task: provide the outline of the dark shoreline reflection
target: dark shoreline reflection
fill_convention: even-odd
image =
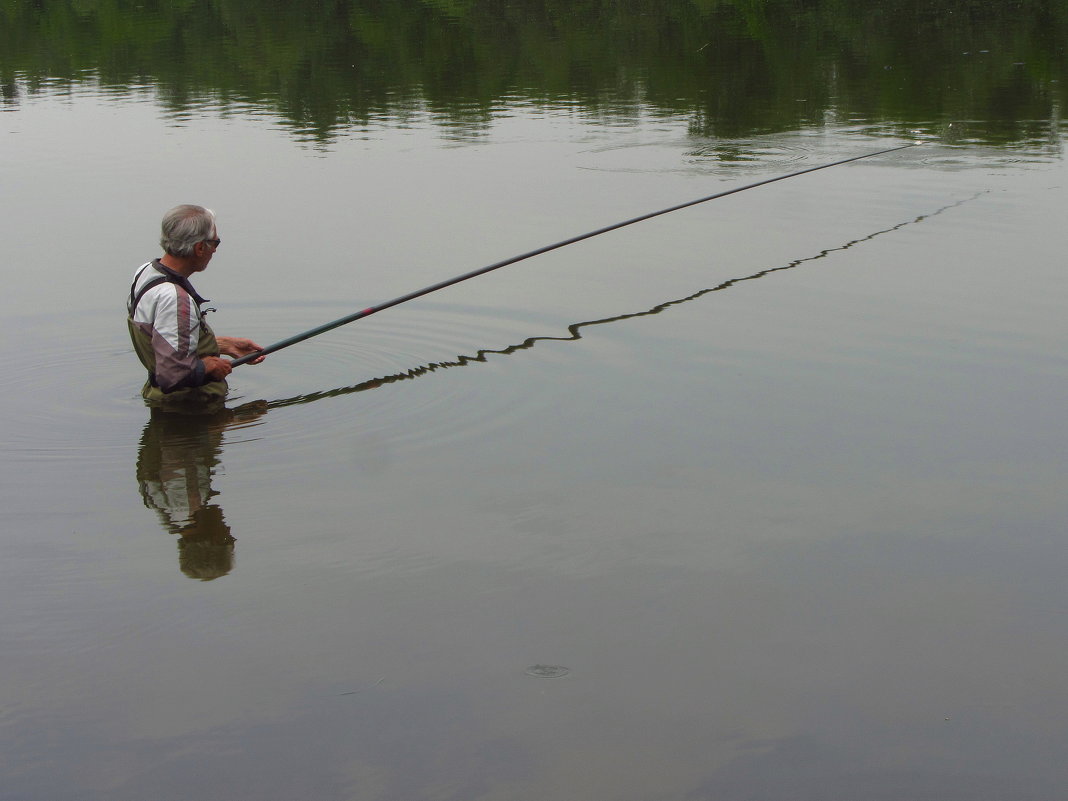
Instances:
[[[774,273],[791,270],[805,263],[825,258],[832,253],[843,251],[881,236],[924,221],[979,197],[981,192],[927,213],[834,247],[825,249],[814,255],[797,259],[783,266],[767,268],[751,275],[727,280],[718,285],[701,290],[684,297],[663,302],[646,310],[568,325],[569,336],[546,336],[530,337],[521,343],[498,349],[480,349],[474,356],[460,355],[454,360],[430,363],[401,372],[368,380],[354,385],[269,401],[266,406],[272,409],[315,402],[321,399],[346,395],[376,389],[384,385],[418,378],[439,370],[487,362],[490,355],[505,356],[533,348],[538,342],[572,342],[582,339],[581,329],[659,314],[667,309],[693,301],[711,293],[724,290],[743,282],[755,280]]]
[[[744,137],[840,124],[882,126],[956,140],[951,124],[968,124],[967,141],[1003,145],[1059,138],[1060,111],[1068,102],[1068,5],[1060,0],[731,0],[650,4],[641,0],[592,0],[579,4],[548,0],[471,0],[461,3],[432,0],[259,0],[93,3],[70,0],[0,3],[0,85],[19,88],[25,95],[94,82],[117,100],[140,88],[177,120],[207,110],[276,115],[298,140],[320,144],[377,125],[403,125],[415,115],[428,115],[448,138],[478,138],[512,107],[568,108],[629,125],[640,108],[687,118],[692,135],[717,138]]]
[[[136,465],[136,475],[142,499],[146,507],[155,511],[165,531],[177,537],[179,570],[190,578],[207,581],[227,575],[234,567],[235,540],[219,503],[213,502],[219,493],[213,487],[213,477],[220,464],[225,430],[250,423],[268,411],[265,403],[258,402],[231,409],[222,408],[198,414],[182,413],[153,408],[140,440]]]

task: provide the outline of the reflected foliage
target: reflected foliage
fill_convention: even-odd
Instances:
[[[16,104],[19,92],[36,92],[56,82],[94,80],[117,94],[151,86],[166,107],[179,115],[208,105],[231,110],[267,109],[305,136],[327,140],[341,132],[374,124],[399,124],[412,114],[429,114],[463,136],[485,128],[504,105],[518,103],[564,105],[579,112],[625,119],[641,110],[689,116],[695,135],[729,137],[836,124],[879,125],[945,133],[954,121],[964,139],[1008,143],[1047,135],[1065,98],[1068,4],[1060,0],[684,0],[668,3],[645,0],[161,0],[0,0],[0,103]]]

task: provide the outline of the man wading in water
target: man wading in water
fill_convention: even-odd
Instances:
[[[248,339],[215,336],[206,321],[201,306],[206,303],[189,282],[191,276],[206,269],[220,243],[213,211],[195,205],[180,205],[167,212],[162,221],[161,245],[166,254],[141,266],[135,275],[128,300],[128,324],[135,351],[149,374],[141,395],[155,407],[219,406],[229,391],[225,379],[232,369],[230,362],[220,356],[240,357],[262,350],[261,346]],[[263,361],[261,357],[250,362],[254,364]]]

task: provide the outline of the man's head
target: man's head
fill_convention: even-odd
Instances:
[[[160,245],[167,254],[184,260],[203,260],[203,265],[198,269],[203,269],[220,243],[217,234],[214,212],[201,206],[193,205],[180,205],[173,208],[164,215],[162,222]]]

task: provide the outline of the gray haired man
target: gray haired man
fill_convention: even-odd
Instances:
[[[189,281],[191,276],[206,269],[220,245],[214,211],[195,205],[180,205],[167,212],[162,221],[161,245],[165,255],[138,267],[128,298],[128,325],[134,348],[149,376],[141,395],[153,405],[168,406],[220,404],[227,394],[226,378],[232,369],[230,362],[221,356],[241,357],[263,349],[250,339],[215,336],[205,319],[202,307],[207,301],[198,294]]]

